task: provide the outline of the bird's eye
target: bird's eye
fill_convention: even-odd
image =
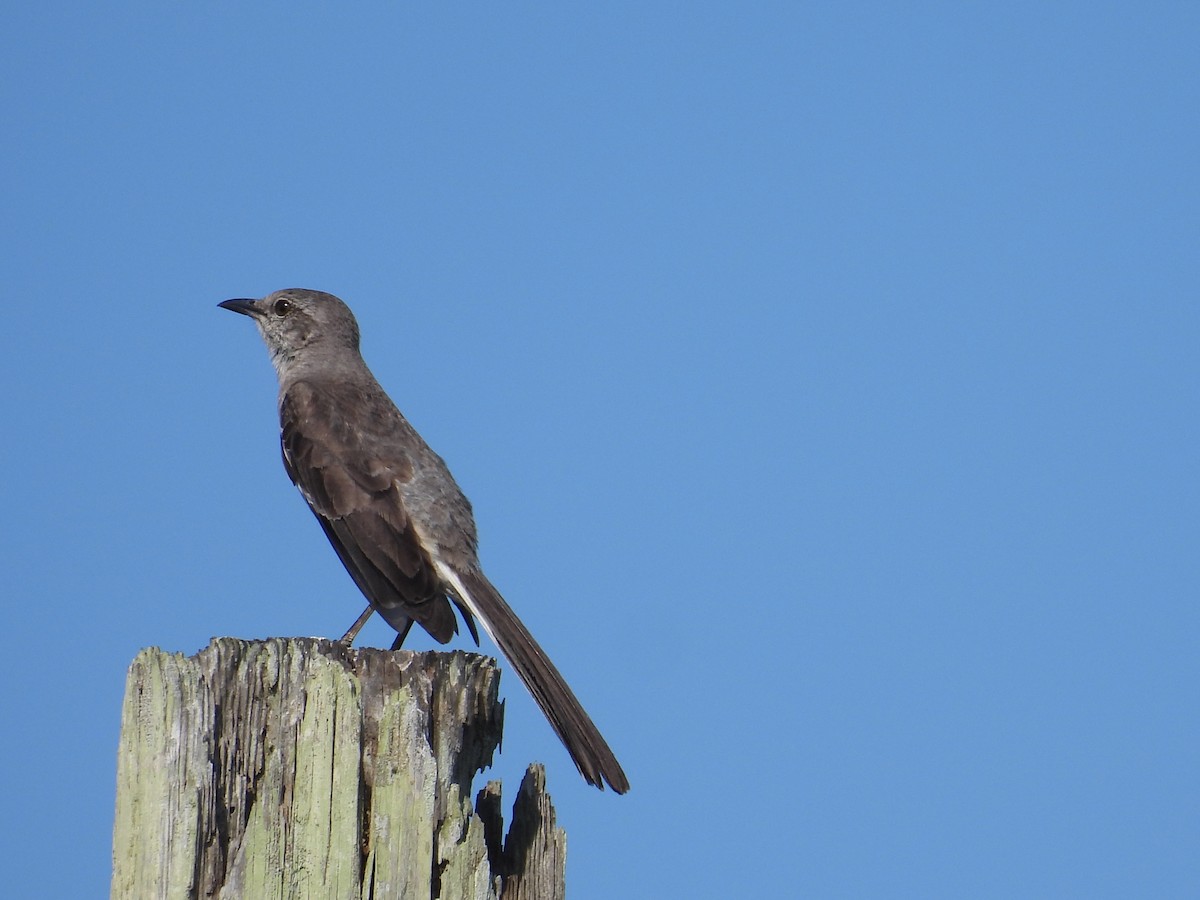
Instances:
[[[291,301],[285,298],[280,298],[275,303],[273,308],[276,315],[280,317],[286,316],[292,309],[292,305]]]

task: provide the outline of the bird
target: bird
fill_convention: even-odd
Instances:
[[[511,664],[588,783],[623,795],[631,786],[615,755],[555,665],[484,573],[478,558],[478,539],[472,508],[443,459],[429,447],[380,385],[361,356],[359,326],[349,307],[334,294],[292,287],[260,298],[227,299],[218,306],[252,318],[266,345],[279,382],[278,404],[283,465],[368,605],[341,640],[349,645],[374,611],[398,632],[391,649],[399,649],[415,621],[443,645],[458,632],[456,608],[478,646],[477,621]]]

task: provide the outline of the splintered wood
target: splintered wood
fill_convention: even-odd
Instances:
[[[472,779],[490,763],[502,733],[503,705],[497,700],[498,676],[493,660],[469,653],[359,651],[322,639],[248,641],[218,639],[194,657],[143,649],[129,669],[119,745],[112,898],[154,898],[309,898],[491,900],[560,900],[564,895],[565,834],[557,827],[541,766],[531,766],[520,788],[507,838],[503,837],[498,784],[490,783],[471,804]]]

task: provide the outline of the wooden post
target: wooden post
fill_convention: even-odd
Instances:
[[[492,660],[475,654],[352,649],[321,639],[273,639],[254,643],[222,637],[191,658],[147,648],[129,667],[119,747],[112,898],[155,898],[307,898],[491,900],[560,900],[564,895],[565,834],[556,825],[541,766],[531,766],[521,786],[506,840],[502,835],[499,783],[489,783],[471,806],[473,775],[489,764],[502,732],[503,706],[497,699],[498,673]]]

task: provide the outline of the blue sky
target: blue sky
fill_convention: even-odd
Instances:
[[[568,846],[571,897],[1179,896],[1200,894],[1197,483],[1200,15],[1191,4],[684,4],[359,6],[9,5],[0,34],[5,305],[5,625],[3,781],[8,888],[23,896],[96,897],[107,891],[117,732],[125,667],[143,645],[193,653],[215,636],[339,635],[359,611],[361,599],[279,465],[271,367],[250,325],[215,303],[296,285],[336,292],[355,309],[375,374],[452,469],[476,507],[484,566],[563,670],[615,747],[634,786],[625,798],[589,790],[512,674],[504,674],[508,726],[497,770],[510,799],[526,762],[544,759]],[[378,622],[363,634],[376,647],[391,640]]]

